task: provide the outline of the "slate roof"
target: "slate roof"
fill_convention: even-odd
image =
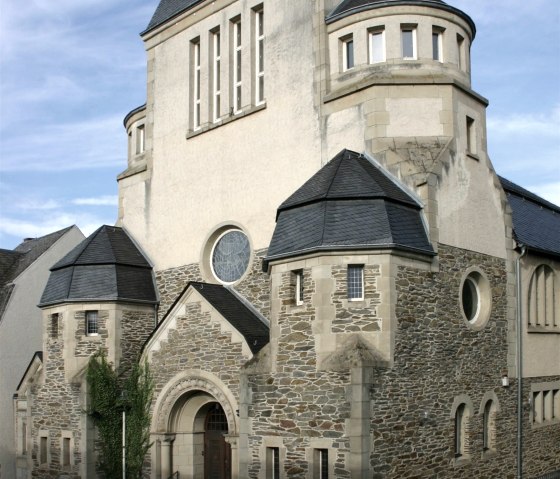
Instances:
[[[161,0],[147,27],[141,34],[142,35],[159,26],[176,16],[202,2],[206,0]]]
[[[0,249],[0,319],[4,313],[14,287],[13,281],[31,265],[67,232],[74,226],[72,226],[37,238],[30,238],[25,240],[21,243],[13,250]]]
[[[261,350],[269,341],[269,327],[259,315],[256,311],[251,308],[229,289],[221,285],[197,282],[191,282],[190,285],[198,291],[214,308],[244,336],[251,350],[254,354]]]
[[[43,306],[66,302],[105,301],[126,301],[150,303],[157,303],[157,296],[152,273],[152,267],[123,228],[104,225],[77,246],[51,268],[51,273],[40,302],[39,306]]]
[[[423,6],[436,8],[448,11],[460,16],[468,23],[472,30],[474,39],[476,31],[476,27],[472,19],[464,12],[448,4],[441,0],[343,0],[326,16],[326,22],[330,23],[350,15],[364,11],[379,8],[393,6]]]
[[[353,151],[343,150],[283,203],[277,211],[277,222],[265,262],[275,259],[318,251],[392,248],[403,249],[433,255],[433,249],[428,239],[421,216],[421,206],[380,169],[364,156]]]
[[[499,177],[503,188],[506,193],[512,211],[514,235],[517,242],[538,253],[560,257],[560,208],[510,181],[502,177]]]

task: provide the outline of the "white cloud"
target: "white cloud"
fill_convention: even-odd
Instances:
[[[89,198],[79,198],[72,200],[72,203],[76,205],[99,206],[118,206],[118,195],[106,195],[104,196]]]
[[[505,116],[489,116],[487,122],[488,131],[495,135],[523,135],[532,136],[536,135],[557,137],[560,138],[560,105],[556,105],[551,111],[545,112],[539,114],[529,113],[525,114],[519,113],[515,113]]]
[[[36,211],[51,210],[59,208],[60,204],[56,201],[51,199],[51,200],[42,201],[38,200],[33,200],[27,199],[22,201],[15,204],[14,206],[16,209],[30,211]]]

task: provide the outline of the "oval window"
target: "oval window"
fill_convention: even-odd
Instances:
[[[463,284],[462,296],[462,300],[463,310],[466,317],[469,321],[474,321],[478,315],[479,307],[479,295],[477,286],[475,282],[472,277],[467,277]]]
[[[214,276],[223,283],[230,284],[236,282],[241,278],[247,269],[250,259],[250,244],[246,235],[241,230],[228,230],[221,235],[215,243],[211,255],[211,266]]]
[[[480,269],[472,270],[463,277],[459,294],[460,305],[463,316],[469,326],[476,330],[482,329],[486,324],[490,318],[491,306],[492,301],[490,284],[485,274]]]

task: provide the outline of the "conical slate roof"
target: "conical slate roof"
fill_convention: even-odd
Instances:
[[[51,273],[41,299],[40,306],[50,305],[65,302],[112,301],[124,301],[156,303],[157,297],[152,274],[152,267],[128,235],[122,228],[104,225],[77,246],[51,268]]]
[[[364,156],[348,150],[343,150],[283,203],[277,211],[277,224],[268,250],[267,261],[318,251],[392,248],[409,250],[429,254],[434,254],[422,221],[420,205],[381,170]]]
[[[394,6],[423,6],[436,8],[448,11],[460,16],[468,23],[472,30],[473,34],[473,39],[476,32],[476,28],[472,19],[464,12],[448,4],[441,0],[342,0],[326,17],[327,24],[350,15],[364,11],[378,8]]]

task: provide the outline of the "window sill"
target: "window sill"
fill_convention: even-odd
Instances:
[[[484,451],[483,450],[481,458],[484,460],[490,459],[498,455],[497,451],[494,449],[488,449]]]
[[[480,161],[480,157],[476,154],[471,152],[466,152],[467,157],[471,158],[477,161]]]
[[[529,333],[535,333],[540,334],[544,333],[553,334],[560,334],[560,328],[558,327],[544,326],[528,326],[527,331]]]
[[[533,429],[538,429],[549,426],[556,426],[560,424],[560,419],[555,419],[551,420],[546,420],[542,422],[532,422],[531,426],[532,428]]]
[[[455,457],[453,460],[453,464],[458,467],[462,467],[467,465],[471,463],[471,458],[468,456],[463,455],[461,456]]]
[[[223,117],[219,121],[212,123],[207,123],[203,125],[199,128],[195,130],[189,130],[186,135],[187,140],[195,137],[220,127],[228,124],[239,119],[246,117],[262,110],[266,109],[266,102],[261,104],[252,106],[244,109],[240,112]]]

